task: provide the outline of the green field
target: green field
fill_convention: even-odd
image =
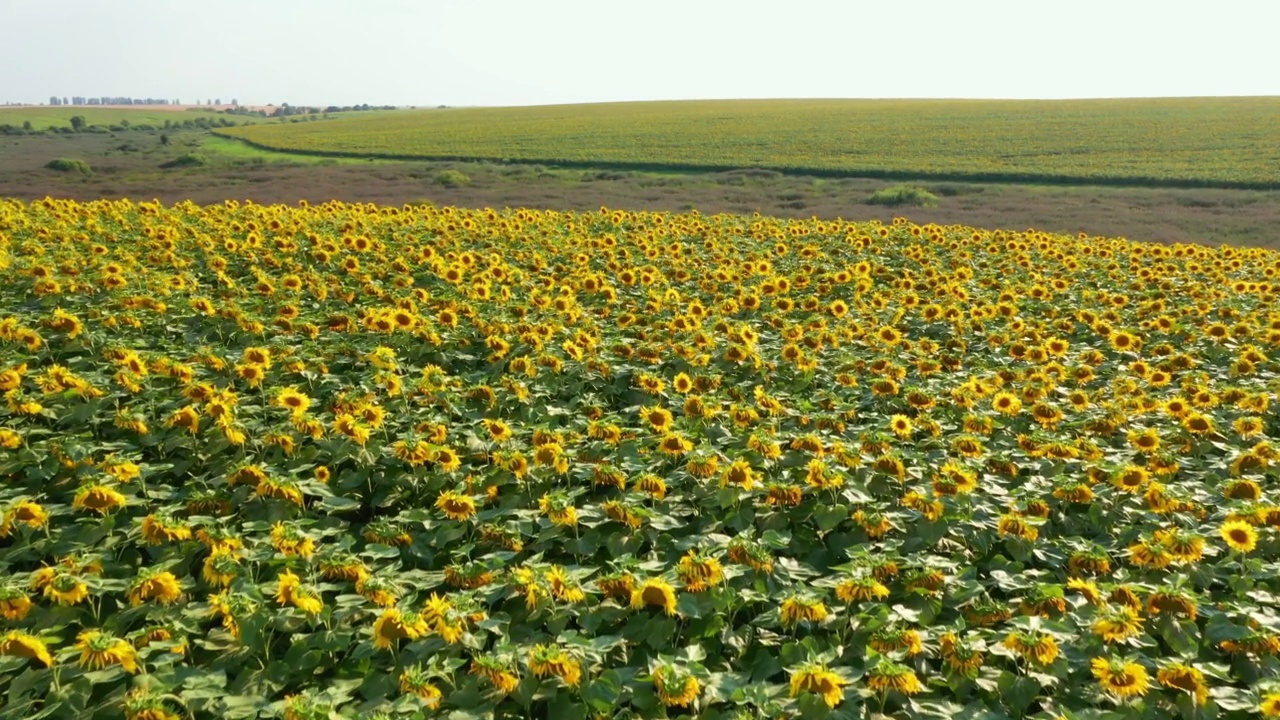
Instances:
[[[364,115],[320,123],[273,124],[219,131],[269,149],[319,154],[431,159],[487,159],[606,167],[716,169],[759,167],[806,172],[879,177],[927,177],[976,180],[1280,188],[1280,97],[1041,101],[905,100],[772,100],[661,102],[405,111]]]
[[[163,126],[166,120],[176,123],[186,120],[227,118],[237,123],[260,122],[265,119],[253,116],[232,115],[206,110],[170,110],[115,108],[96,108],[92,106],[43,106],[39,107],[0,107],[0,125],[11,125],[20,127],[29,120],[35,130],[43,130],[52,127],[69,127],[71,116],[82,115],[89,125],[118,125],[127,120],[131,126],[146,125]]]

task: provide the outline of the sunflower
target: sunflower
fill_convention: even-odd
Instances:
[[[1220,527],[1220,535],[1231,550],[1242,553],[1249,553],[1255,549],[1258,537],[1256,529],[1248,523],[1240,520],[1229,520]]]
[[[482,424],[492,441],[499,443],[504,442],[512,437],[512,431],[509,425],[505,422],[501,420],[496,420],[484,419]]]
[[[577,525],[578,519],[577,509],[573,506],[570,498],[560,491],[544,494],[539,500],[539,510],[555,525],[573,527]]]
[[[1011,536],[1027,541],[1035,541],[1039,535],[1039,529],[1028,523],[1023,517],[1013,514],[1007,514],[1000,517],[997,524],[997,531],[1000,536]]]
[[[314,554],[316,547],[315,541],[304,534],[297,528],[282,522],[277,522],[272,527],[270,538],[272,546],[285,557],[297,557],[308,559]]]
[[[925,687],[911,669],[898,663],[886,660],[882,660],[868,672],[867,687],[874,692],[883,694],[893,690],[897,691],[906,695],[914,695],[924,691]]]
[[[669,432],[672,426],[673,421],[673,417],[670,411],[664,408],[656,406],[650,406],[646,407],[642,407],[640,411],[641,419],[644,420],[655,433],[663,434]]]
[[[333,425],[335,431],[349,438],[354,442],[362,446],[367,443],[371,435],[371,429],[366,425],[358,421],[355,416],[349,413],[340,413],[335,418]]]
[[[170,415],[166,422],[167,427],[179,427],[185,429],[194,434],[199,431],[200,417],[199,412],[192,406],[188,405],[181,408]]]
[[[236,548],[219,545],[213,547],[212,551],[203,564],[202,577],[207,583],[216,587],[228,587],[241,572],[240,557]]]
[[[1122,492],[1135,493],[1140,491],[1150,478],[1145,468],[1133,465],[1128,465],[1113,473],[1111,480],[1112,485]]]
[[[672,380],[672,386],[675,391],[681,394],[686,394],[690,392],[694,389],[694,382],[692,378],[685,373],[681,372],[676,375]]]
[[[905,440],[910,438],[914,431],[914,427],[911,421],[906,415],[896,414],[890,417],[889,422],[890,431],[900,438]]]
[[[82,510],[90,510],[105,515],[116,509],[123,507],[127,504],[127,498],[121,493],[110,486],[99,484],[83,486],[77,491],[73,500],[73,507]]]
[[[1259,705],[1258,710],[1264,718],[1280,718],[1280,692],[1272,692],[1264,696]]]
[[[939,639],[939,645],[940,651],[949,671],[970,679],[976,678],[984,660],[984,654],[979,650],[971,647],[965,643],[953,632],[946,632]]]
[[[743,459],[738,459],[725,469],[721,476],[721,487],[735,486],[745,490],[752,490],[757,483],[757,476],[747,461]]]
[[[909,656],[918,654],[923,651],[923,644],[919,633],[916,630],[890,627],[885,627],[874,632],[870,638],[869,645],[878,652],[885,654],[903,652]]]
[[[1115,658],[1095,658],[1090,662],[1091,671],[1104,691],[1110,695],[1122,700],[1132,697],[1144,695],[1149,689],[1149,678],[1146,669],[1138,663]]]
[[[119,664],[129,674],[140,672],[135,649],[129,642],[101,630],[86,630],[79,634],[76,648],[80,650],[79,666],[92,671]]]
[[[1108,643],[1123,642],[1134,637],[1142,632],[1142,622],[1136,610],[1128,605],[1123,605],[1116,608],[1103,610],[1092,626],[1093,633]]]
[[[631,573],[623,572],[614,572],[597,579],[594,584],[607,596],[621,603],[630,603],[633,598],[633,594],[636,588],[636,578]]]
[[[992,408],[997,412],[1004,415],[1013,416],[1019,414],[1022,408],[1022,403],[1019,397],[1013,393],[1005,392],[999,392],[992,399]]]
[[[1195,435],[1205,435],[1212,434],[1215,430],[1213,422],[1209,416],[1196,412],[1191,412],[1182,418],[1182,425],[1187,431]]]
[[[153,600],[162,605],[172,605],[182,598],[182,590],[177,578],[171,572],[165,571],[156,572],[149,569],[143,569],[129,590],[128,597],[131,605],[138,606],[145,602]]]
[[[272,401],[273,405],[289,410],[293,417],[299,417],[306,413],[312,402],[308,396],[294,387],[288,387],[278,390]]]
[[[1223,495],[1229,499],[1233,499],[1249,501],[1256,501],[1262,498],[1262,488],[1257,482],[1249,479],[1241,479],[1230,482],[1223,491]]]
[[[672,432],[668,432],[662,438],[659,444],[659,449],[663,454],[675,456],[680,456],[689,453],[693,448],[693,443],[679,434]]]
[[[476,502],[469,496],[450,490],[442,493],[438,498],[435,504],[436,508],[442,510],[450,520],[465,521],[472,517],[476,512]]]
[[[434,449],[430,460],[435,464],[437,469],[443,472],[456,472],[461,466],[461,457],[456,451],[448,447],[441,447]]]
[[[39,661],[47,667],[51,667],[54,661],[45,643],[37,637],[18,630],[12,630],[0,638],[0,655],[13,657],[34,659]]]
[[[398,640],[403,639],[415,640],[421,637],[429,631],[424,622],[417,616],[404,617],[399,609],[391,608],[385,610],[374,623],[372,632],[374,646],[379,649],[392,649]]]
[[[1090,604],[1097,605],[1103,605],[1104,601],[1098,588],[1094,582],[1071,576],[1066,584],[1066,589],[1080,593]]]
[[[879,601],[887,598],[890,592],[886,586],[873,576],[868,575],[852,577],[842,580],[836,587],[836,597],[844,602],[873,601]]]
[[[787,598],[780,605],[780,617],[783,627],[791,627],[801,622],[819,623],[828,617],[829,612],[821,600],[816,598],[795,596]]]
[[[652,674],[654,686],[661,702],[667,707],[687,707],[695,701],[701,692],[701,684],[696,677],[670,665],[660,665]]]
[[[955,460],[947,460],[938,470],[933,479],[932,486],[935,494],[942,496],[964,495],[974,492],[977,488],[977,474]]]
[[[529,668],[535,677],[555,676],[560,678],[569,686],[577,686],[581,680],[581,667],[578,661],[559,647],[552,645],[538,644],[529,652]]]
[[[553,565],[545,572],[544,577],[553,597],[563,602],[574,603],[583,601],[586,597],[578,581],[572,578],[563,566]]]
[[[128,692],[124,701],[125,720],[181,720],[181,715],[169,709],[163,696],[156,695],[145,690],[139,689]]]
[[[649,578],[642,585],[630,591],[630,604],[633,609],[640,609],[647,606],[661,607],[668,616],[675,615],[677,601],[674,588],[662,578]]]
[[[677,575],[688,591],[695,593],[703,592],[711,587],[721,584],[724,580],[723,569],[719,561],[715,558],[699,554],[696,550],[691,549],[679,562],[677,568]]]
[[[1194,532],[1174,528],[1157,530],[1153,536],[1155,540],[1166,548],[1176,561],[1186,563],[1192,563],[1199,562],[1203,556],[1205,544],[1205,539]]]
[[[842,702],[844,695],[843,687],[849,685],[847,681],[831,671],[824,665],[810,663],[803,666],[792,672],[790,683],[790,697],[795,698],[805,694],[815,694],[820,695],[829,708],[834,708]]]
[[[767,494],[766,503],[771,506],[778,507],[794,507],[800,504],[803,498],[803,488],[798,486],[775,483],[769,483],[766,487]]]
[[[638,478],[633,486],[634,491],[650,495],[654,499],[661,500],[665,498],[667,491],[667,487],[665,481],[660,477],[651,473],[646,473]]]
[[[465,589],[473,589],[486,586],[493,582],[495,576],[493,571],[483,564],[475,562],[470,562],[463,564],[455,563],[451,564],[444,569],[445,581],[455,587]]]
[[[539,444],[534,451],[534,462],[541,467],[551,467],[560,473],[566,472],[569,464],[564,456],[564,448],[557,442],[552,441]]]
[[[740,536],[730,541],[728,549],[727,556],[734,563],[749,567],[758,572],[769,574],[773,572],[774,566],[774,560],[767,547],[744,537]]]
[[[491,655],[478,655],[473,657],[469,671],[470,674],[486,678],[499,692],[505,695],[514,691],[519,683],[519,678],[510,668],[507,662]]]
[[[1059,646],[1053,637],[1038,631],[1025,632],[1015,631],[1007,636],[1003,642],[1004,646],[1023,658],[1042,666],[1051,664],[1059,655]]]
[[[25,618],[34,605],[25,592],[20,589],[11,587],[0,587],[0,617],[12,621],[19,621]]]
[[[8,428],[0,428],[0,448],[12,450],[19,448],[22,444],[22,436],[17,432]]]
[[[59,605],[68,606],[75,606],[89,597],[89,589],[85,582],[75,575],[60,568],[56,569],[46,567],[36,572],[32,577],[31,584],[33,589],[41,590],[44,597],[49,599]]]
[[[1201,707],[1207,702],[1208,690],[1203,673],[1195,667],[1179,662],[1174,662],[1158,669],[1156,677],[1158,683],[1164,687],[1187,693],[1196,707]]]
[[[49,513],[38,503],[27,500],[21,500],[8,509],[3,515],[3,519],[0,523],[0,537],[6,537],[12,532],[12,528],[15,523],[21,523],[34,530],[38,530],[48,525]]]
[[[280,606],[292,605],[311,615],[318,614],[324,607],[323,602],[318,593],[311,587],[303,584],[298,576],[286,569],[279,576],[275,599]]]
[[[433,710],[439,706],[443,698],[443,693],[437,686],[430,681],[432,676],[423,670],[420,666],[415,665],[404,668],[399,679],[399,687],[402,693],[414,695],[421,699],[428,709]]]
[[[170,542],[188,541],[191,537],[191,528],[177,520],[158,515],[147,515],[142,521],[142,538],[149,544],[162,544]]]

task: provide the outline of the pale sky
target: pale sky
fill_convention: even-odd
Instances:
[[[197,0],[0,0],[0,101],[47,102],[51,95],[158,97],[263,104],[513,105],[660,99],[846,97],[1040,98],[1235,95],[1280,95],[1280,0],[1092,0],[788,0],[768,3],[743,0]]]

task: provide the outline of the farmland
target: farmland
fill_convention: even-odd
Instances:
[[[9,714],[32,718],[611,717],[1186,718],[1280,717],[1280,506],[1275,495],[1280,427],[1280,253],[939,225],[619,211],[470,210],[432,206],[216,204],[0,200],[0,391],[0,688]]]
[[[164,127],[166,123],[181,123],[187,120],[199,120],[212,121],[225,120],[239,124],[262,121],[266,119],[248,115],[231,115],[208,110],[148,109],[121,107],[68,106],[54,107],[0,107],[0,125],[23,127],[25,123],[30,123],[33,130],[42,131],[52,128],[61,129],[70,127],[70,119],[74,116],[83,117],[89,126],[143,126]]]
[[[674,169],[724,170],[749,167],[846,176],[1085,184],[1120,184],[1257,188],[1280,188],[1280,98],[1179,99],[1036,101],[824,100],[660,102],[502,108],[469,108],[382,113],[319,124],[267,125],[230,129],[224,133],[271,149],[338,156],[517,161],[623,169]]]
[[[266,151],[200,130],[52,134],[0,137],[0,196],[36,201],[48,196],[85,201],[126,198],[158,199],[168,204],[189,200],[206,205],[229,200],[294,204],[302,198],[318,204],[334,198],[394,205],[429,203],[473,208],[532,207],[582,211],[605,205],[630,210],[750,214],[756,211],[771,217],[890,219],[905,213],[915,221],[1025,230],[1030,227],[1059,233],[1119,236],[1157,241],[1280,247],[1280,191],[1203,188],[1116,187],[919,180],[918,184],[938,197],[934,207],[889,207],[871,204],[871,197],[895,182],[871,178],[810,176],[749,169],[720,172],[682,172],[655,170],[608,170],[484,162],[401,161]],[[91,174],[55,172],[46,165],[55,158],[77,159],[91,165]],[[208,165],[182,168],[163,167],[184,154],[204,155]],[[445,186],[437,178],[449,170],[463,173],[471,182]]]

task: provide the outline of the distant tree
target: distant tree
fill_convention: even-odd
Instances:
[[[55,96],[51,96],[49,105],[54,106],[58,106],[62,104],[59,97]]]
[[[69,105],[70,103],[68,98],[63,96],[62,100],[62,104],[65,105]]]
[[[81,132],[87,124],[85,117],[80,115],[75,115],[70,118],[69,121],[74,132]]]
[[[168,134],[161,134],[160,139],[161,145],[166,146],[170,144],[170,138]],[[168,125],[168,121],[166,121],[166,126]]]
[[[238,100],[233,98],[231,101],[231,105],[236,107],[240,107],[239,106]]]
[[[23,130],[30,132],[34,131],[33,125],[29,119],[23,123]]]
[[[220,98],[219,98],[215,100],[214,104],[220,106],[222,105],[222,102]]]

